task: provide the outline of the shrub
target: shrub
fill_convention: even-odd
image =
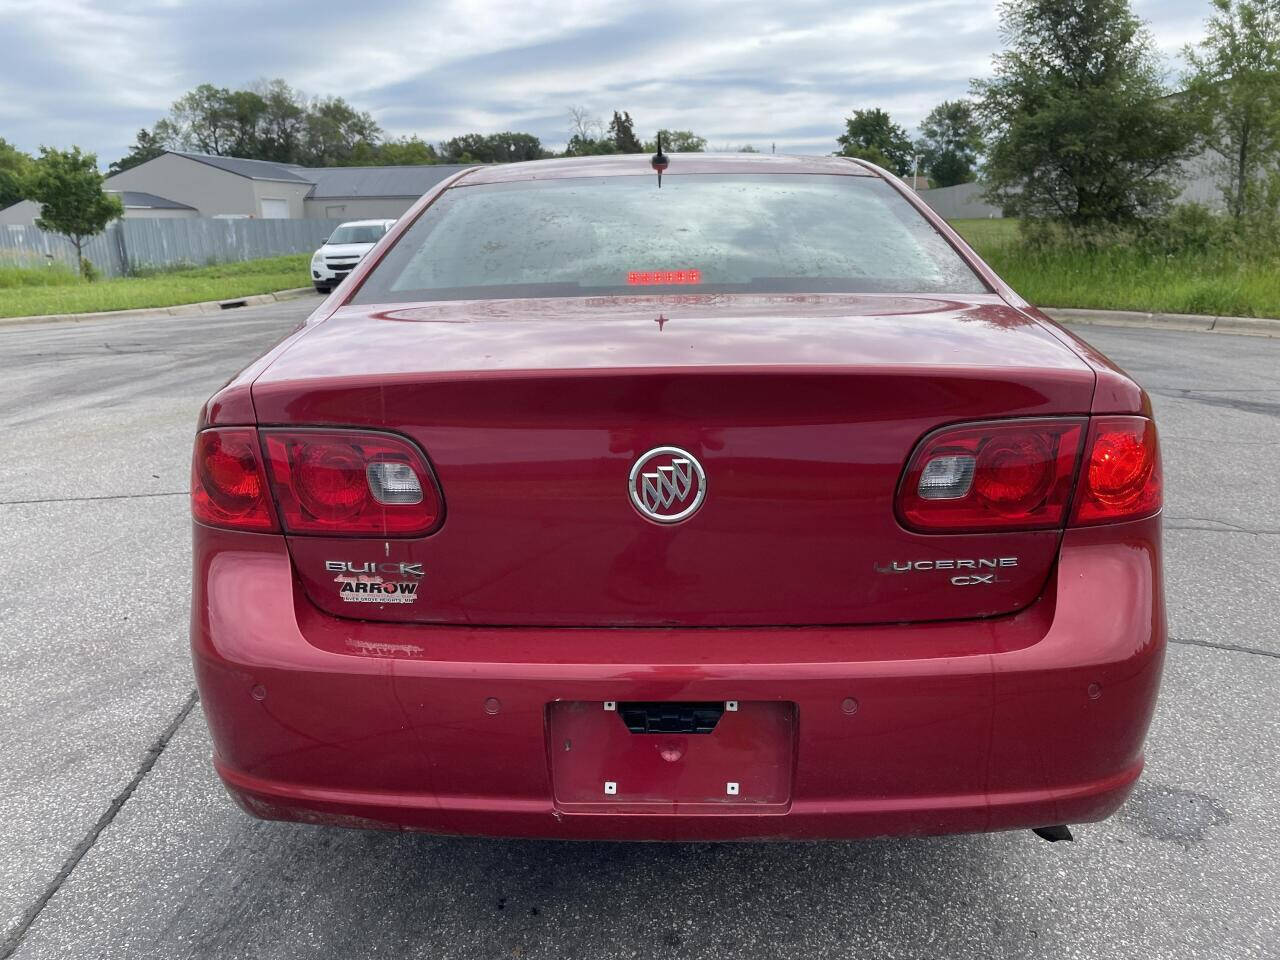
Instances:
[[[1146,258],[1171,258],[1188,257],[1202,259],[1260,262],[1280,257],[1280,220],[1274,217],[1260,216],[1238,220],[1215,212],[1200,204],[1185,204],[1174,208],[1165,216],[1128,225],[1096,224],[1088,226],[1075,226],[1057,221],[1027,220],[1020,223],[1018,235],[1020,245],[1027,251],[1038,254],[1093,255],[1119,251]]]
[[[1231,219],[1200,208],[1174,210],[1168,217],[1127,228],[1073,228],[1043,221],[1016,226],[1010,221],[968,221],[957,224],[991,266],[1023,296],[1038,305],[1238,316],[1280,316],[1280,271],[1276,268],[1280,247],[1269,223],[1236,225]]]

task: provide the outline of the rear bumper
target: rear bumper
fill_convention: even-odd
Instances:
[[[997,830],[1101,820],[1118,808],[1142,770],[1142,745],[1155,701],[1165,646],[1158,518],[1116,528],[1070,531],[1045,596],[1016,616],[989,621],[849,628],[768,628],[708,630],[409,627],[341,620],[322,614],[300,596],[282,539],[197,528],[192,640],[199,686],[213,736],[216,768],[237,803],[255,816],[317,823],[479,835],[664,840],[830,838]],[[548,732],[549,704],[567,700],[785,701],[794,704],[795,727],[785,803],[668,803],[601,796],[598,803],[565,803],[553,779]]]

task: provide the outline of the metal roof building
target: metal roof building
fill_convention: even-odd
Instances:
[[[310,168],[297,168],[299,173],[312,181],[313,185],[305,201],[309,216],[331,219],[398,218],[412,203],[433,186],[467,166],[440,164],[438,165]]]
[[[302,216],[309,218],[339,219],[394,218],[403,213],[409,205],[434,185],[465,166],[457,165],[373,166],[308,168],[299,165],[183,152],[175,155],[198,164],[203,164],[254,182],[281,184],[280,191],[288,190],[283,185],[307,185],[307,190],[302,199]],[[272,216],[269,204],[260,216]],[[264,198],[270,187],[259,191]],[[291,205],[290,216],[297,216]]]
[[[295,171],[302,169],[295,165],[274,163],[267,161],[175,151],[175,155],[225,171],[248,179],[287,182],[309,182]]]
[[[433,185],[465,167],[457,165],[390,166],[306,168],[299,165],[177,151],[171,151],[106,179],[106,189],[124,199],[126,217],[192,218],[327,219],[347,220],[396,218]],[[24,201],[0,211],[0,224],[31,224],[40,213],[37,204]]]
[[[134,209],[145,210],[171,210],[190,211],[193,215],[197,212],[194,207],[145,192],[131,191],[116,191],[126,210]]]
[[[308,199],[341,199],[372,197],[395,198],[418,197],[440,181],[460,170],[466,169],[465,165],[440,165],[418,166],[305,168],[305,176],[315,184]]]
[[[141,191],[112,189],[109,185],[106,192],[120,198],[124,209],[122,219],[189,219],[199,217],[200,213],[194,206],[150,193]],[[32,226],[41,213],[40,205],[30,200],[24,200],[0,210],[0,225]]]

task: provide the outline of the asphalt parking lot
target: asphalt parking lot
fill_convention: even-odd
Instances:
[[[1150,389],[1161,426],[1166,465],[1166,559],[1172,643],[1145,776],[1127,806],[1109,823],[1079,827],[1075,844],[1047,844],[1026,833],[827,844],[622,845],[447,839],[256,822],[237,812],[217,783],[188,659],[189,524],[186,497],[191,436],[200,403],[225,379],[309,312],[313,300],[197,318],[0,326],[0,892],[1,958],[263,957],[373,958],[838,957],[1280,958],[1280,563],[1280,340],[1122,328],[1079,328]]]

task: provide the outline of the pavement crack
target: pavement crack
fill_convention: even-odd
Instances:
[[[1228,408],[1241,412],[1257,414],[1272,417],[1280,416],[1280,403],[1261,400],[1252,400],[1231,396],[1222,396],[1215,393],[1185,389],[1180,389],[1175,391],[1163,390],[1153,390],[1149,392],[1163,397],[1184,400],[1214,407]]]
[[[1170,530],[1195,530],[1226,533],[1243,533],[1258,536],[1268,536],[1280,534],[1280,529],[1255,529],[1220,519],[1189,516],[1165,516]],[[1197,526],[1191,524],[1202,524]]]
[[[1175,443],[1207,443],[1219,446],[1258,446],[1275,448],[1276,440],[1249,440],[1216,438],[1211,437],[1173,436],[1164,433],[1161,437],[1162,442]]]
[[[106,810],[94,825],[72,850],[59,871],[40,895],[28,908],[0,947],[0,960],[7,960],[16,952],[29,930],[78,865],[142,783],[198,701],[198,691],[192,690],[179,710],[152,744],[148,747],[140,765],[129,782],[113,799]]]
[[[1169,520],[1179,521],[1183,520],[1196,522],[1217,524],[1237,530],[1245,532],[1253,532],[1242,526],[1223,520],[1212,518],[1193,516],[1168,516]]]
[[[1280,660],[1280,652],[1242,645],[1189,638],[1177,638],[1169,637],[1167,642],[1177,644],[1197,646],[1205,648],[1242,653]],[[4,960],[3,955],[0,955],[0,960]]]
[[[0,506],[71,502],[83,502],[117,500],[127,500],[147,498],[182,496],[187,496],[189,491],[154,492],[131,494],[72,497],[42,498],[19,500],[0,501]]]

